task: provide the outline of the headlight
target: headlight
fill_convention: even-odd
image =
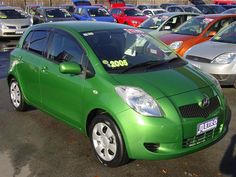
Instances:
[[[174,42],[169,45],[172,49],[176,50],[181,47],[181,46],[183,42],[184,41],[176,41]]]
[[[117,23],[117,20],[116,19],[112,20],[116,23]]]
[[[135,20],[131,20],[131,23],[137,25],[138,23],[139,22]]]
[[[91,18],[91,21],[96,21],[96,19],[95,18]]]
[[[236,55],[236,53],[224,53],[226,54],[222,54],[216,57],[211,63],[220,64],[228,64],[232,62],[234,59],[235,61]]]
[[[0,29],[8,29],[8,28],[4,23],[0,23]]]
[[[158,104],[151,96],[141,89],[140,88],[123,86],[117,86],[115,89],[119,96],[133,109],[140,114],[146,116],[163,117],[163,112],[161,108]]]

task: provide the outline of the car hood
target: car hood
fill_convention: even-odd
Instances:
[[[190,91],[209,86],[211,83],[204,77],[202,73],[199,72],[190,65],[189,64],[184,66],[173,69],[166,69],[155,71],[143,73],[127,74],[112,74],[113,79],[117,81],[120,84],[118,85],[137,87],[141,88],[152,96],[157,99],[167,96],[167,97],[172,96]]]
[[[100,21],[109,22],[114,22],[114,18],[111,16],[106,16],[102,17],[90,17],[96,19],[96,21]]]
[[[131,20],[135,20],[140,22],[141,23],[147,19],[149,17],[145,16],[128,16],[127,19],[131,21]]]
[[[219,55],[224,53],[228,53],[233,52],[235,53],[236,49],[236,44],[229,43],[217,42],[212,41],[208,41],[200,44],[196,45],[188,50],[186,53],[186,57],[188,55],[199,56],[203,58],[208,58],[206,59],[212,60]]]
[[[47,22],[54,21],[52,22],[61,21],[70,21],[77,20],[73,17],[69,18],[47,18],[46,20]]]
[[[170,34],[166,34],[162,36],[159,37],[159,39],[168,45],[169,45],[173,42],[178,41],[183,41],[183,42],[195,39],[196,37],[197,36],[186,35],[176,34],[172,33]]]
[[[15,26],[21,26],[30,25],[31,24],[30,19],[31,18],[26,18],[24,19],[1,19],[0,22],[6,24],[4,25]]]

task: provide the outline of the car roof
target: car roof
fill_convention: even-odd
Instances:
[[[44,9],[42,10],[47,9],[61,9],[63,7],[40,7],[37,9]]]
[[[102,9],[104,7],[98,6],[78,6],[77,8],[92,9],[90,8]]]
[[[160,10],[165,11],[167,10],[160,8],[156,8],[158,9],[144,9],[143,11],[149,10],[153,11]]]
[[[163,15],[161,16],[167,16],[172,17],[170,16],[184,15],[200,15],[196,13],[186,12],[167,12],[159,14],[158,14],[152,17]]]
[[[115,7],[110,9],[124,9],[122,10],[129,9],[138,9],[135,7],[129,7],[123,6],[125,7]]]
[[[236,17],[236,14],[204,14],[206,15],[201,15],[196,18],[202,17],[205,18],[213,18],[214,19],[226,17]]]
[[[136,29],[136,28],[129,26],[121,24],[116,23],[102,22],[81,21],[62,21],[60,22],[46,23],[35,25],[31,27],[32,30],[36,30],[42,28],[53,28],[64,29],[67,31],[82,32],[97,31],[106,30],[121,29],[125,29],[132,28]]]
[[[20,7],[16,7],[8,6],[0,6],[0,10],[9,10],[22,9]]]

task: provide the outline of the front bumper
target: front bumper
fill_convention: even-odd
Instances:
[[[0,36],[3,37],[21,37],[24,32],[26,29],[26,28],[22,29],[0,29]]]
[[[167,111],[166,117],[161,118],[149,117],[142,116],[137,113],[131,109],[125,111],[119,114],[115,118],[123,136],[128,154],[130,158],[135,159],[147,159],[151,160],[160,159],[169,159],[178,157],[198,151],[207,147],[221,139],[225,135],[227,131],[230,117],[230,112],[228,107],[222,108],[222,107],[213,114],[211,114],[209,118],[194,118],[182,120],[178,114],[175,107],[169,99],[163,98],[164,99],[158,100],[160,105],[164,104],[167,110],[162,110],[166,113]],[[197,124],[213,118],[216,116],[220,119],[219,124],[215,129],[213,134],[211,130],[208,134],[208,132],[203,135],[196,136],[196,130]],[[197,140],[190,145],[191,146],[186,146],[186,140]],[[154,150],[150,151],[144,144],[153,145]]]
[[[221,85],[232,85],[235,83],[236,79],[236,62],[233,62],[229,64],[222,64],[204,63],[198,62],[190,60],[186,60],[190,63],[196,67],[212,75],[219,81]]]

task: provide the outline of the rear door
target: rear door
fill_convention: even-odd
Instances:
[[[85,73],[83,72],[79,75],[64,74],[60,73],[59,69],[59,65],[63,62],[74,62],[81,65],[84,69],[82,70],[85,71],[87,61],[86,54],[84,50],[80,45],[72,36],[65,32],[60,30],[56,30],[52,32],[50,38],[50,42],[48,47],[47,58],[43,65],[43,69],[40,74],[40,79],[42,91],[42,101],[44,109],[51,113],[57,117],[62,119],[67,122],[74,125],[80,125],[80,120],[82,108],[83,87],[85,80]]]
[[[36,30],[30,32],[23,43],[22,49],[18,49],[17,56],[12,56],[17,58],[19,62],[17,69],[20,78],[19,79],[21,83],[20,84],[22,85],[24,94],[31,104],[39,106],[41,103],[41,92],[39,84],[39,75],[44,57],[45,53],[45,48],[48,38],[48,36],[49,32],[45,30]]]

